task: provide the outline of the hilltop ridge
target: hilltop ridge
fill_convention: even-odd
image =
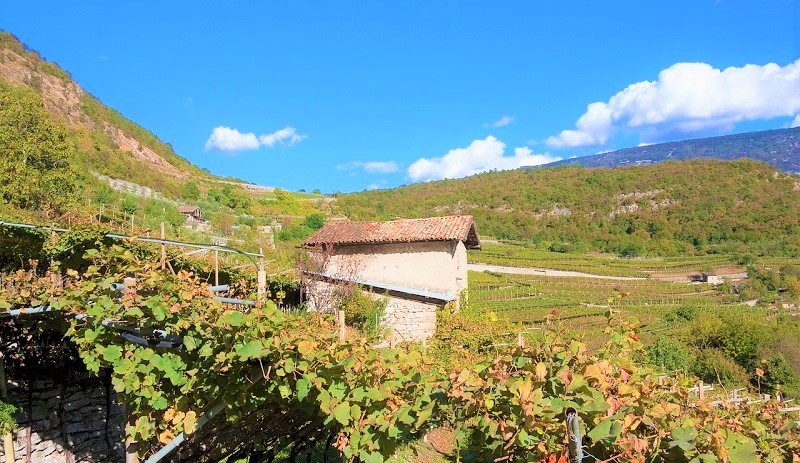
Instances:
[[[614,167],[630,165],[640,165],[655,164],[660,162],[702,159],[732,160],[747,158],[766,163],[782,171],[796,174],[800,173],[800,127],[750,132],[713,137],[678,141],[627,148],[599,154],[562,160],[539,166],[522,167],[523,170],[553,167],[564,165],[580,165],[586,167]]]

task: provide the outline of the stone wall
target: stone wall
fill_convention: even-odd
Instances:
[[[386,309],[382,322],[386,326],[393,327],[395,331],[395,337],[398,342],[422,342],[432,337],[435,333],[436,328],[437,306],[433,304],[403,299],[395,297],[389,297],[388,303]]]
[[[17,418],[18,427],[14,434],[15,462],[22,463],[29,461],[35,463],[124,462],[124,413],[107,381],[88,376],[68,384],[58,384],[52,380],[34,380],[29,388],[26,383],[16,383],[13,378],[9,378],[9,401],[18,407]],[[0,447],[0,461],[6,461]]]

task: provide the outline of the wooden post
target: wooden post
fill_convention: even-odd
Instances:
[[[390,342],[390,347],[394,348],[397,344],[396,339],[396,332],[394,327],[392,326],[390,329],[390,339],[389,344]]]
[[[704,400],[704,384],[702,380],[701,379],[698,385],[698,397],[700,401]]]
[[[12,433],[9,431],[3,435],[3,444],[5,459],[6,463],[15,463],[15,457]],[[2,352],[0,352],[0,398],[4,401],[8,401],[7,384],[4,367],[4,357]]]
[[[517,346],[520,348],[524,348],[525,346],[525,341],[524,336],[522,332],[519,332],[517,338]]]
[[[166,267],[166,246],[163,242],[161,245],[161,268],[163,271]],[[165,239],[165,226],[164,222],[161,222],[160,227],[160,231],[161,239]]]
[[[345,340],[346,335],[345,316],[345,312],[342,310],[337,310],[337,320],[339,337],[339,341],[342,342]]]

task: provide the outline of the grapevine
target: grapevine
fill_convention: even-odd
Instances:
[[[501,350],[497,354],[452,367],[435,361],[421,345],[378,349],[370,339],[354,336],[340,342],[332,321],[313,314],[287,315],[268,302],[259,307],[244,309],[216,302],[205,281],[190,270],[164,271],[152,255],[123,244],[86,249],[79,269],[56,266],[19,270],[6,276],[0,289],[0,311],[46,306],[69,327],[64,331],[89,372],[109,371],[113,386],[128,413],[128,432],[140,457],[148,457],[182,432],[188,440],[172,457],[174,461],[217,461],[227,458],[274,456],[284,450],[294,457],[314,446],[332,447],[343,461],[386,462],[401,444],[419,439],[428,430],[440,427],[454,429],[460,461],[567,461],[564,411],[574,407],[584,427],[586,452],[600,459],[618,458],[624,461],[791,461],[800,451],[797,425],[772,402],[756,407],[713,406],[690,396],[691,378],[678,378],[659,383],[656,371],[639,362],[643,351],[632,325],[620,318],[607,330],[611,341],[600,351],[591,354],[583,343],[549,329],[530,347]],[[196,425],[209,411],[221,406],[224,413],[201,428]],[[128,280],[136,282],[121,291],[114,284]],[[150,342],[131,342],[132,337]]]

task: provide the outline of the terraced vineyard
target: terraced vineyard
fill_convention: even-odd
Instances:
[[[748,307],[734,300],[732,295],[720,293],[711,286],[703,284],[672,283],[655,280],[618,281],[583,278],[553,277],[503,274],[486,272],[469,272],[469,306],[474,309],[490,311],[514,321],[530,324],[542,323],[548,315],[553,315],[568,331],[579,330],[585,333],[598,334],[606,320],[604,313],[609,309],[609,298],[623,292],[625,296],[612,302],[614,308],[623,310],[637,318],[642,326],[642,333],[666,331],[681,327],[682,321],[672,315],[679,309],[685,307],[693,308],[697,311],[718,313],[747,312],[762,316],[771,315],[766,309]]]
[[[729,267],[736,263],[734,257],[729,255],[709,255],[655,258],[626,258],[608,254],[590,253],[560,253],[527,247],[522,245],[506,243],[501,244],[485,243],[481,251],[470,251],[469,262],[518,267],[537,267],[612,276],[643,277],[653,274],[695,272],[708,271],[721,267]]]

